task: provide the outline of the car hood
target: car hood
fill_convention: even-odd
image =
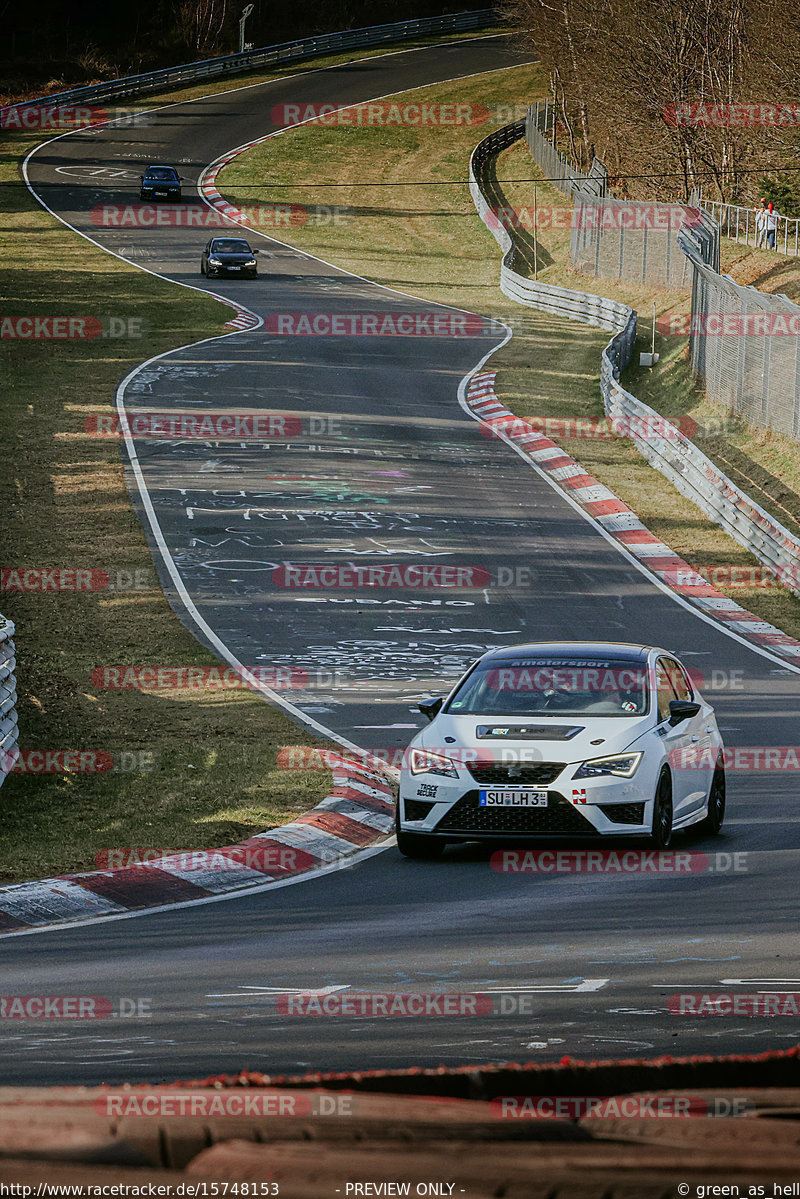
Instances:
[[[512,759],[518,754],[522,762],[555,761],[570,763],[621,752],[652,725],[652,716],[572,718],[562,717],[512,717],[500,720],[486,716],[455,716],[445,713],[439,715],[414,738],[410,745],[457,758],[460,750],[476,751],[481,758]]]
[[[209,257],[217,258],[229,264],[239,264],[252,261],[254,257],[253,254],[245,252],[222,252],[213,250],[209,252]]]

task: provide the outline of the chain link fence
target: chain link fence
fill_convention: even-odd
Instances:
[[[728,275],[721,274],[705,262],[701,246],[689,230],[681,230],[679,243],[692,267],[692,296],[689,340],[692,369],[702,381],[708,395],[729,407],[751,425],[767,428],[800,440],[800,308],[785,295],[760,292],[755,288],[738,284]]]
[[[527,110],[526,139],[532,155],[546,177],[573,199],[570,258],[575,269],[596,278],[613,278],[641,285],[679,287],[691,290],[691,317],[682,319],[668,332],[689,334],[691,366],[710,397],[723,403],[750,424],[780,432],[800,441],[800,308],[784,295],[766,293],[735,283],[731,276],[720,274],[720,226],[711,213],[702,208],[699,193],[693,193],[688,204],[621,200],[607,194],[607,174],[602,189],[595,183],[606,171],[596,160],[588,177],[563,158],[546,138],[550,110],[539,104]]]
[[[545,177],[567,196],[580,192],[601,197],[607,193],[608,174],[604,163],[595,157],[588,174],[583,173],[558,151],[554,143],[547,139],[547,131],[551,124],[551,117],[554,113],[547,100],[543,105],[538,101],[526,111],[525,136],[531,154],[542,170]]]
[[[678,246],[677,231],[686,224],[696,227],[708,245],[705,251],[709,261],[718,262],[719,235],[715,223],[696,206],[674,203],[625,200],[608,194],[608,173],[604,163],[595,158],[588,174],[584,174],[560,154],[546,136],[552,111],[547,104],[537,103],[528,110],[526,122],[526,140],[532,155],[547,179],[573,199],[570,248],[570,259],[575,268],[596,278],[615,278],[643,285],[690,287],[692,268]]]

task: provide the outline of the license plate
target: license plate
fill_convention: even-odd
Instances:
[[[228,269],[232,271],[238,271],[242,269],[240,266],[230,266],[226,269]]]
[[[168,193],[164,191],[154,191],[154,196],[158,198],[166,198]]]
[[[479,795],[479,806],[492,807],[528,807],[543,808],[548,806],[548,795],[546,791],[523,790],[480,790]]]

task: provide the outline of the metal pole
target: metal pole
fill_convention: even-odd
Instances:
[[[242,14],[239,23],[239,52],[243,54],[245,47],[245,25],[247,19],[253,11],[254,4],[250,3],[242,10]]]

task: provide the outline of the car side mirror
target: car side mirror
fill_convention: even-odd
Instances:
[[[260,254],[261,251],[257,248],[256,248],[252,250],[252,253],[255,255]]]
[[[669,704],[669,709],[670,713],[669,722],[670,726],[675,726],[696,715],[700,712],[701,708],[700,704],[693,701],[673,700]]]
[[[434,719],[441,709],[444,701],[442,697],[437,697],[428,700],[422,701],[417,705],[420,712],[430,721]]]
[[[180,182],[181,182],[185,181],[185,177],[181,176],[178,176]]]

